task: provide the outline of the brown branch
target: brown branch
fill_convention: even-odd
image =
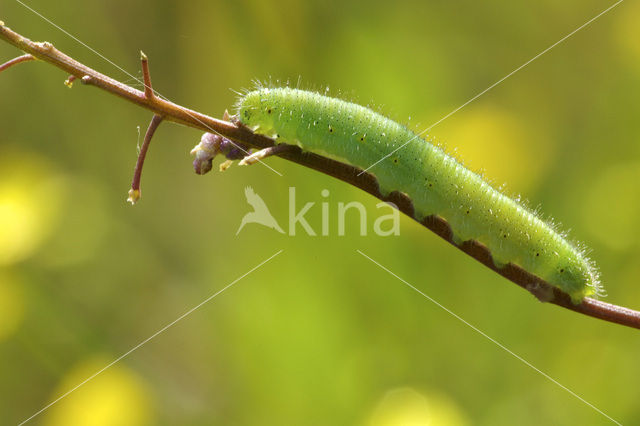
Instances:
[[[5,63],[0,65],[0,72],[1,72],[17,64],[37,59],[33,55],[29,54],[26,54],[21,56],[20,56],[13,59]]]
[[[147,153],[152,137],[164,118],[162,115],[154,114],[146,132],[137,160],[132,181],[131,188],[129,191],[127,201],[134,205],[141,197],[140,185],[142,172]],[[147,56],[141,51],[141,65],[144,81],[144,95],[146,99],[151,100],[155,97],[152,86],[149,69]]]
[[[260,148],[275,146],[273,140],[261,135],[255,134],[245,127],[229,121],[216,119],[155,96],[148,96],[151,89],[148,73],[145,77],[145,93],[130,87],[96,71],[73,59],[56,49],[49,43],[34,43],[0,24],[0,38],[21,50],[49,63],[82,80],[84,84],[92,85],[152,111],[155,115],[171,121],[208,132],[215,132],[240,144]],[[640,312],[592,299],[586,298],[579,304],[574,304],[568,295],[541,279],[525,271],[516,265],[510,264],[502,268],[496,266],[488,249],[483,245],[474,241],[468,241],[458,246],[453,242],[451,228],[445,220],[436,216],[430,216],[420,223],[456,247],[536,296],[541,301],[551,303],[588,316],[640,329]],[[281,157],[351,184],[384,201],[390,201],[397,205],[400,211],[415,219],[412,201],[401,192],[394,192],[386,196],[381,193],[375,176],[366,172],[361,174],[361,169],[298,149],[294,149],[277,154]]]
[[[134,205],[140,198],[141,196],[140,186],[142,170],[148,149],[152,138],[156,130],[163,120],[162,116],[154,114],[146,132],[137,160],[132,181],[131,188],[129,191],[127,201]]]

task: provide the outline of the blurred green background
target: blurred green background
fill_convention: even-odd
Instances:
[[[321,227],[320,201],[328,202],[334,219],[338,202],[360,201],[368,208],[371,228],[378,200],[339,181],[276,158],[267,162],[285,176],[281,177],[261,165],[195,176],[188,153],[201,135],[193,130],[165,123],[156,134],[143,176],[143,199],[134,208],[124,203],[136,155],[137,127],[146,128],[150,113],[92,88],[63,86],[65,74],[43,63],[28,63],[0,74],[0,411],[3,424],[17,424],[282,248],[283,253],[34,419],[33,424],[56,425],[292,425],[468,425],[609,424],[607,419],[356,253],[363,251],[614,418],[626,424],[639,424],[638,388],[640,343],[639,332],[545,305],[403,216],[398,237],[359,236],[357,216],[348,216],[347,236],[339,237],[333,221],[330,236],[285,235],[251,224],[236,237],[235,230],[248,210],[243,188],[251,184],[283,226],[288,218],[288,187],[295,186],[298,203],[317,202],[308,217],[315,230]],[[149,56],[155,89],[175,101],[218,117],[235,102],[234,91],[251,86],[252,79],[290,81],[370,105],[418,129],[430,125],[613,3],[593,0],[519,2],[371,1],[86,1],[54,2],[32,0],[27,3],[137,77],[140,48]],[[592,249],[611,302],[640,309],[640,143],[640,4],[626,2],[431,130],[431,135],[475,169],[527,199]],[[124,82],[136,82],[14,1],[3,1],[0,20],[33,40],[48,40],[72,56]],[[0,42],[0,62],[21,53]]]

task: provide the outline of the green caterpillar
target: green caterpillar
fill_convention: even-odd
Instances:
[[[312,92],[289,88],[261,88],[243,95],[237,103],[237,116],[241,123],[258,133],[274,138],[280,143],[295,144],[305,150],[365,169],[392,152],[394,153],[376,164],[372,171],[378,180],[381,192],[386,195],[395,190],[406,193],[413,201],[416,218],[420,220],[431,215],[438,215],[450,223],[456,244],[469,240],[479,241],[488,247],[497,265],[516,264],[569,294],[575,303],[579,303],[585,296],[602,295],[598,271],[582,249],[571,243],[551,225],[542,220],[533,212],[494,188],[479,175],[467,169],[440,148],[429,143],[405,127],[365,107]],[[393,152],[410,140],[409,144]]]

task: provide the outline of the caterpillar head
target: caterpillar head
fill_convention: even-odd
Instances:
[[[260,89],[248,93],[239,99],[237,105],[237,115],[241,123],[255,131],[261,129],[269,129],[273,127],[273,115],[274,109],[270,94],[271,89]]]

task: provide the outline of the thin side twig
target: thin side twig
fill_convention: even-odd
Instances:
[[[29,61],[37,59],[32,55],[30,54],[26,54],[21,56],[20,56],[13,59],[5,63],[0,65],[0,72],[4,71],[9,68],[20,63],[26,62]]]
[[[146,132],[137,160],[132,181],[131,188],[129,191],[127,201],[134,205],[140,198],[141,194],[140,186],[142,171],[147,152],[152,138],[155,132],[163,120],[162,116],[154,114]]]
[[[207,132],[215,132],[239,144],[261,149],[274,146],[274,141],[264,136],[255,134],[245,127],[226,120],[219,120],[153,95],[148,74],[145,78],[145,92],[137,90],[96,71],[66,55],[53,47],[50,43],[35,43],[11,30],[0,22],[0,38],[38,59],[45,61],[81,80],[84,84],[91,85],[152,111],[158,117]],[[489,250],[483,245],[474,241],[467,241],[459,245],[453,243],[451,228],[445,220],[437,216],[430,216],[420,223],[464,252],[526,290],[541,300],[591,317],[640,329],[640,312],[627,308],[592,299],[586,298],[579,304],[574,304],[567,294],[536,276],[532,275],[516,265],[509,264],[501,268],[494,263]],[[292,149],[276,154],[280,157],[336,178],[355,186],[384,201],[393,202],[399,210],[416,220],[412,201],[401,192],[393,192],[386,196],[382,194],[375,176],[358,168],[298,149]]]
[[[148,57],[143,53],[145,52],[140,51],[141,57],[141,63],[143,75],[144,85],[144,92],[146,98],[151,99],[154,97],[150,75],[148,61]]]

